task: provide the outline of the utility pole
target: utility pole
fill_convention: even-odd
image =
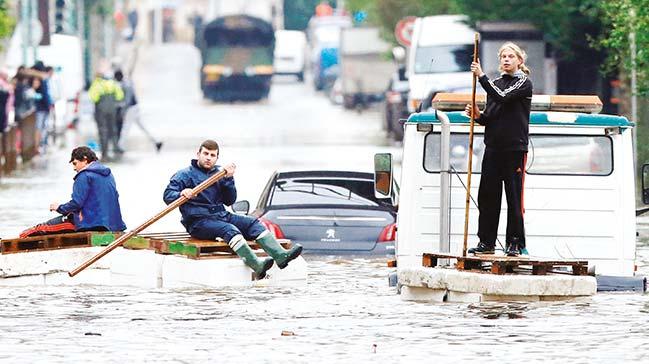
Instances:
[[[28,43],[30,36],[30,24],[28,16],[29,12],[28,9],[30,0],[22,0],[20,4],[20,11],[21,27],[22,27],[21,31],[22,45],[21,43],[22,57],[22,64],[26,65],[28,61]]]
[[[633,122],[638,123],[637,100],[637,61],[636,28],[636,15],[635,10],[633,7],[630,11],[630,15],[632,30],[629,35],[631,59],[631,118]],[[637,133],[636,128],[634,128],[632,133],[633,137],[634,157],[634,169],[637,165]]]
[[[37,44],[35,44],[32,24],[35,17],[37,6],[37,0],[29,0],[29,12],[28,16],[29,20],[28,22],[29,26],[29,31],[28,38],[29,44],[32,48],[33,61],[35,63],[38,58],[38,48]]]
[[[153,36],[154,44],[162,44],[163,38],[163,34],[162,5],[157,1],[153,1],[154,10],[153,8],[154,13],[153,20],[154,24],[153,28],[154,32]]]

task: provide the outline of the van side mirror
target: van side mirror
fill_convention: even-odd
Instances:
[[[243,201],[238,201],[233,204],[232,206],[232,210],[236,213],[243,214],[247,215],[249,211],[250,207],[250,203],[246,200],[241,200]]]
[[[644,164],[642,168],[642,200],[644,204],[649,204],[649,164]]]
[[[392,169],[392,155],[389,153],[377,153],[374,157],[374,182],[375,196],[378,198],[387,198],[391,197],[393,180]]]

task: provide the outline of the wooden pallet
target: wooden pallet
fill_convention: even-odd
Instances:
[[[71,248],[99,246],[105,246],[113,242],[116,238],[122,234],[121,232],[76,232],[74,233],[54,234],[12,239],[4,239],[0,240],[0,253],[7,254],[20,253],[34,251],[53,250]]]
[[[164,239],[154,238],[149,239],[151,248],[160,254],[169,254],[182,255],[194,259],[216,258],[223,257],[232,257],[236,255],[226,242],[222,241],[200,240],[189,237],[184,238],[168,238]],[[280,239],[277,241],[286,249],[290,248],[291,244],[290,240]],[[248,245],[254,250],[262,249],[256,242],[248,241]],[[258,253],[257,256],[262,256],[266,253]]]
[[[435,267],[438,263],[438,259],[457,259],[456,268],[463,271],[473,271],[488,272],[494,274],[500,275],[508,273],[528,273],[534,275],[545,275],[551,273],[579,275],[588,275],[588,262],[580,260],[557,260],[531,257],[521,256],[514,257],[486,254],[473,255],[465,257],[447,254],[428,253],[424,253],[422,259],[423,266],[428,267]],[[567,267],[571,267],[571,272],[560,270]]]

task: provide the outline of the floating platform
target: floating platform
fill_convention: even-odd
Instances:
[[[85,232],[78,233],[47,235],[22,239],[0,240],[0,285],[91,284],[127,285],[154,288],[167,287],[175,288],[197,286],[215,287],[222,286],[279,285],[305,284],[307,275],[307,264],[301,256],[295,259],[282,271],[275,266],[268,271],[265,279],[254,281],[252,272],[225,242],[194,240],[186,233],[163,233],[145,234],[131,238],[118,248],[73,278],[68,277],[67,272],[94,256],[117,238],[122,233],[102,232]],[[267,255],[255,242],[248,242],[258,256]],[[291,247],[291,241],[281,239],[280,244],[286,248]]]
[[[587,275],[588,262],[577,260],[549,260],[525,256],[511,257],[496,255],[458,256],[446,254],[422,254],[422,267],[411,267],[399,268],[397,274],[402,300],[437,302],[525,301],[559,300],[594,295],[598,289],[595,277]],[[456,261],[453,267],[441,267],[437,264],[442,259]]]

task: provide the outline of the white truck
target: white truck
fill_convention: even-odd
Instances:
[[[470,67],[473,56],[473,51],[475,31],[466,25],[467,17],[462,15],[439,15],[415,19],[412,40],[408,54],[407,67],[407,77],[409,81],[410,90],[408,98],[408,112],[415,112],[426,97],[437,92],[470,92],[472,85]]]
[[[343,100],[343,106],[348,109],[366,105],[370,102],[377,101],[382,98],[391,75],[394,70],[394,65],[387,57],[388,52],[391,48],[389,44],[380,37],[379,29],[374,27],[341,28],[340,59],[340,71],[339,75]]]
[[[645,289],[645,277],[635,277],[636,264],[635,177],[633,159],[632,122],[620,116],[594,114],[601,109],[601,101],[595,96],[552,96],[534,95],[532,102],[529,149],[524,184],[525,225],[527,248],[532,257],[588,260],[590,271],[596,272],[600,289],[614,286],[637,290]],[[396,257],[398,269],[422,266],[423,253],[446,253],[462,255],[463,246],[469,127],[469,120],[461,110],[470,102],[470,94],[438,94],[433,102],[434,112],[412,114],[405,124],[397,220]],[[379,196],[389,196],[392,179],[391,154],[376,154],[375,159],[376,191]],[[477,197],[480,175],[484,127],[475,124],[471,195]],[[477,232],[478,208],[472,203],[469,214],[468,248],[478,244]],[[498,247],[505,245],[506,205],[504,200],[500,219]],[[478,100],[483,103],[484,96],[479,95]]]

